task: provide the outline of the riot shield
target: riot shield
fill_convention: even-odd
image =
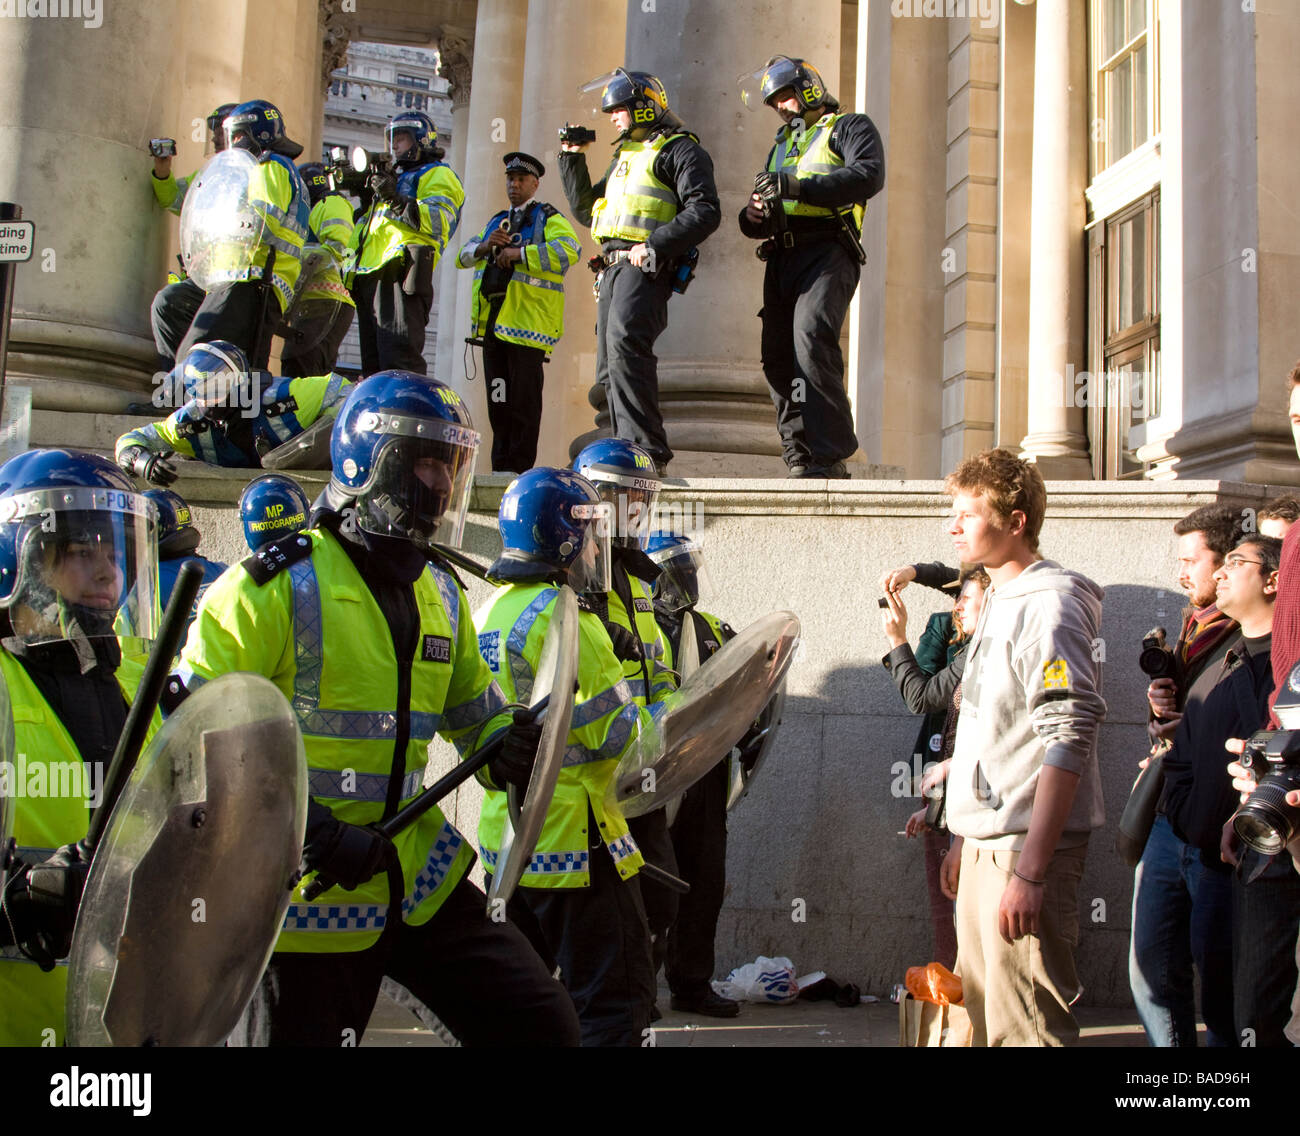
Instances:
[[[663,702],[652,744],[648,733],[625,756],[611,785],[615,802],[627,817],[641,815],[663,806],[688,789],[732,749],[776,691],[793,660],[800,636],[800,621],[791,612],[774,612],[755,621],[724,645]]]
[[[674,659],[679,680],[679,688],[700,666],[698,639],[695,628],[695,621],[689,609],[681,612],[682,620],[677,651]],[[680,795],[671,800],[665,807],[666,823],[671,827],[675,822],[682,799]]]
[[[0,892],[2,892],[7,879],[14,820],[13,797],[17,795],[15,756],[15,735],[11,703],[6,684],[0,678]]]
[[[347,296],[337,263],[329,250],[319,244],[309,243],[303,249],[300,272],[291,299],[274,333],[286,340],[281,359],[291,358],[311,350],[325,340]]]
[[[331,468],[330,453],[330,443],[334,421],[341,403],[323,409],[320,417],[310,426],[292,438],[261,456],[262,468],[269,470],[302,469],[318,470]]]
[[[786,683],[784,679],[775,694],[759,716],[754,733],[741,753],[733,755],[726,809],[730,811],[747,793],[760,768],[769,755],[780,726],[786,697]],[[748,756],[756,750],[756,756]]]
[[[509,805],[498,859],[486,900],[489,917],[499,908],[498,900],[508,901],[528,865],[545,820],[563,762],[571,722],[579,660],[579,613],[574,592],[566,585],[561,586],[553,608],[529,701],[535,703],[545,695],[550,695],[537,755],[522,806],[518,804],[519,791],[513,784],[507,791]]]
[[[202,685],[167,721],[137,763],[94,856],[75,927],[69,966],[67,1009],[70,1045],[218,1045],[235,1025],[253,993],[279,934],[299,863],[306,818],[306,763],[296,716],[279,690],[261,675],[234,672]]]
[[[248,279],[258,248],[264,243],[265,220],[257,204],[250,196],[258,165],[257,160],[245,150],[225,150],[214,156],[195,177],[186,194],[181,214],[180,235],[181,253],[189,279],[206,291],[224,283]]]

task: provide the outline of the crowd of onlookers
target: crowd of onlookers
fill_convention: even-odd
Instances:
[[[1078,933],[1077,886],[1090,833],[1102,824],[1095,731],[1102,715],[1098,664],[1082,648],[1099,623],[1101,588],[1036,554],[1046,492],[1035,468],[1007,451],[994,450],[965,461],[946,482],[955,513],[950,529],[963,571],[938,563],[903,566],[883,573],[882,622],[890,650],[883,660],[909,710],[925,716],[913,751],[926,757],[922,806],[907,819],[906,834],[923,838],[935,958],[960,974],[972,1033],[944,1044],[1068,1044],[1078,1036],[1069,1005],[1078,990],[1073,955]],[[1195,1046],[1199,1016],[1210,1046],[1285,1046],[1300,1042],[1300,1002],[1296,1002],[1300,898],[1300,793],[1271,788],[1276,834],[1273,846],[1233,819],[1265,774],[1234,759],[1256,731],[1280,729],[1273,705],[1300,653],[1300,497],[1277,496],[1258,511],[1214,503],[1195,509],[1175,524],[1177,587],[1188,599],[1176,637],[1156,628],[1143,639],[1142,666],[1148,677],[1149,751],[1131,756],[1138,782],[1121,823],[1135,865],[1129,976],[1135,1006],[1151,1046]],[[907,612],[899,592],[911,582],[950,591],[953,609],[930,617],[914,651],[907,643]],[[1290,375],[1290,416],[1300,454],[1300,368]]]

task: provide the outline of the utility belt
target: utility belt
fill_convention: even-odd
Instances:
[[[815,227],[792,229],[786,228],[761,242],[755,250],[755,255],[764,262],[779,253],[810,245],[832,241],[838,242],[863,266],[866,262],[866,256],[860,244],[858,235],[843,215],[837,215],[836,219]]]
[[[695,277],[695,269],[699,260],[698,248],[693,248],[673,259],[667,270],[671,280],[673,293],[684,294]],[[613,249],[605,251],[590,258],[587,263],[589,268],[595,275],[593,290],[598,299],[601,280],[606,270],[629,258],[631,249]],[[654,275],[656,279],[661,278],[665,270],[661,268]]]

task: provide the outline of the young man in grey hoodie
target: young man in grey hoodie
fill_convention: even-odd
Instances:
[[[958,841],[944,862],[942,883],[957,902],[958,965],[974,1045],[1066,1045],[1078,1039],[1078,1026],[1069,1007],[1080,989],[1073,959],[1078,933],[1078,890],[1089,834],[1104,822],[1096,746],[1097,731],[1106,709],[1100,694],[1099,643],[1102,589],[1087,578],[1040,557],[1037,544],[1046,504],[1045,486],[1036,467],[999,448],[968,458],[945,481],[955,511],[949,529],[962,562],[983,564],[992,585],[968,650],[962,701],[948,790],[948,824]]]

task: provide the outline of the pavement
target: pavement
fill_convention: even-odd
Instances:
[[[658,1003],[664,1015],[652,1028],[655,1047],[875,1047],[898,1048],[899,1007],[887,999],[843,1009],[830,1002],[797,1001],[789,1006],[746,1004],[736,1019],[716,1019],[669,1010],[668,989],[661,988]],[[443,1047],[445,1043],[422,1025],[414,1014],[382,994],[361,1042],[364,1047]],[[1075,1010],[1081,1026],[1080,1048],[1146,1047],[1145,1037],[1133,1007],[1107,1008],[1085,1007]]]

